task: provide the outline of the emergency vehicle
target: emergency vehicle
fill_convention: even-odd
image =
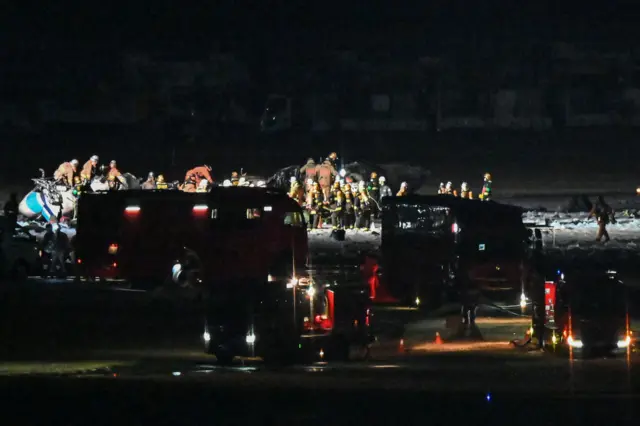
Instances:
[[[499,304],[519,306],[521,301],[526,300],[528,261],[528,232],[522,221],[522,210],[517,207],[450,196],[423,196],[412,195],[403,197],[385,197],[382,201],[382,216],[380,285],[403,304],[411,304],[435,310],[447,301],[476,304],[482,297]]]
[[[349,359],[354,351],[363,358],[374,339],[371,333],[371,302],[366,292],[359,288],[335,286],[318,283],[306,278],[229,286],[213,287],[206,300],[206,316],[203,334],[205,352],[216,356],[218,363],[225,364],[231,363],[236,356],[260,357],[267,363],[287,364],[301,362]]]
[[[179,191],[150,191],[136,190],[83,194],[78,203],[78,222],[75,243],[77,263],[84,276],[92,277],[127,279],[134,285],[155,285],[168,282],[174,275],[179,275],[181,267],[180,258],[194,258],[201,266],[197,277],[210,283],[243,280],[275,278],[290,279],[296,269],[303,270],[308,254],[308,242],[304,219],[300,207],[283,192],[260,188],[214,188],[210,193],[186,193]]]
[[[559,269],[538,288],[534,297],[534,312],[531,333],[535,339],[541,341],[543,347],[549,351],[587,356],[592,354],[623,353],[630,349],[635,340],[630,325],[628,310],[628,301],[626,288],[618,277],[616,271],[597,268],[583,266],[564,270]]]

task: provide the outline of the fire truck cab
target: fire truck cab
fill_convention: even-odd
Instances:
[[[235,356],[260,357],[267,363],[288,363],[330,360],[347,360],[354,349],[366,352],[373,339],[370,333],[370,301],[367,294],[349,287],[321,285],[308,279],[292,279],[288,281],[257,282],[244,285],[215,287],[207,296],[203,338],[205,352],[216,356],[218,363],[229,364]]]
[[[600,353],[623,353],[630,349],[633,339],[627,308],[627,291],[615,271],[583,267],[574,269],[558,270],[544,281],[544,294],[538,294],[534,302],[534,310],[532,335],[540,341],[545,349],[554,352],[567,352],[584,355]]]
[[[427,196],[412,195],[403,197],[385,197],[382,202],[381,273],[381,282],[391,295],[405,304],[413,304],[437,310],[447,299],[457,299],[465,303],[473,304],[478,297],[487,297],[495,303],[517,305],[526,291],[526,277],[528,253],[527,230],[522,221],[522,209],[493,202],[463,199],[449,195]]]
[[[78,264],[84,276],[127,279],[134,285],[152,286],[165,283],[169,280],[181,281],[189,275],[210,284],[237,281],[241,280],[290,279],[295,268],[302,270],[306,264],[308,252],[308,242],[304,219],[300,207],[283,192],[260,188],[215,188],[209,193],[186,193],[178,191],[152,191],[136,190],[91,194],[84,194],[79,201],[77,233],[75,242]],[[196,274],[182,274],[186,257],[199,266]]]

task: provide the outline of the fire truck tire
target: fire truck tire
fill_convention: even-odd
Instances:
[[[216,363],[221,366],[227,366],[232,364],[234,359],[234,355],[231,353],[224,351],[214,351],[214,355],[216,358]]]
[[[349,341],[345,336],[341,335],[337,335],[332,338],[330,350],[327,357],[329,360],[336,361],[340,361],[345,362],[350,360],[350,345]]]

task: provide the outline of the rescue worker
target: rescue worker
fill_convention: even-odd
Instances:
[[[356,227],[361,230],[366,231],[370,229],[371,224],[372,212],[371,201],[366,191],[366,189],[362,189],[357,199],[358,210],[359,214],[358,214]]]
[[[367,186],[367,193],[371,202],[372,216],[378,218],[379,214],[378,202],[380,198],[380,191],[378,179],[378,176],[376,172],[372,172],[370,176],[369,182]]]
[[[615,219],[613,210],[604,200],[602,196],[599,196],[597,201],[590,212],[588,218],[595,217],[598,225],[598,230],[596,234],[596,241],[600,242],[604,236],[605,239],[604,243],[610,242],[610,237],[606,228],[606,227],[610,222],[615,223]]]
[[[438,193],[438,194],[442,195],[445,194],[445,185],[442,181],[439,186]]]
[[[299,182],[296,179],[296,181],[292,183],[291,188],[289,192],[289,197],[296,201],[301,207],[304,206],[305,202],[305,197],[303,189]]]
[[[304,176],[304,180],[307,181],[311,179],[312,181],[316,179],[317,171],[317,165],[313,159],[314,158],[308,158],[306,164],[300,168],[300,173],[303,178]]]
[[[454,195],[453,192],[453,186],[452,182],[449,181],[445,186],[444,190],[444,194],[449,195]]]
[[[408,186],[407,182],[402,182],[400,188],[400,189],[396,195],[399,196],[404,196],[408,195]]]
[[[344,205],[343,224],[345,229],[353,229],[356,223],[355,216],[355,201],[350,184],[346,184],[344,188],[344,194],[345,198],[344,201]]]
[[[15,192],[10,194],[9,200],[4,204],[4,215],[7,219],[6,227],[6,231],[8,235],[13,235],[17,224],[18,214],[18,209],[19,203],[17,199],[17,195]]]
[[[325,162],[329,162],[333,168],[337,170],[337,164],[338,156],[336,152],[331,152],[327,158],[326,157]]]
[[[380,202],[381,202],[383,198],[389,196],[393,196],[393,194],[391,189],[386,183],[386,179],[383,175],[379,178],[380,190],[380,194],[379,198]]]
[[[306,178],[304,190],[307,194],[312,190],[314,182],[315,182],[314,179],[310,178],[308,178],[307,180]]]
[[[210,183],[213,184],[214,181],[210,173],[212,169],[209,165],[202,165],[204,166],[199,166],[192,169],[188,170],[185,176],[185,184],[192,180],[196,187],[199,187],[202,180],[205,179]]]
[[[168,185],[165,180],[164,176],[161,174],[162,175],[158,175],[155,185],[156,185],[156,189],[160,190],[164,190],[168,189]]]
[[[343,229],[344,225],[344,217],[345,197],[342,191],[339,188],[335,193],[331,205],[331,215],[332,227],[334,230],[339,229]]]
[[[231,187],[232,185],[232,183],[230,179],[225,179],[222,186],[225,187]]]
[[[490,173],[485,173],[484,176],[484,182],[481,193],[480,198],[483,201],[490,201],[492,197],[492,177]]]
[[[75,176],[74,179],[74,184],[72,192],[76,199],[76,201],[74,204],[73,220],[77,219],[78,207],[78,203],[77,201],[80,197],[85,188],[80,177],[81,176]]]
[[[239,175],[237,171],[233,171],[231,174],[231,178],[230,180],[232,184],[232,186],[238,186],[239,184]]]
[[[309,224],[310,229],[319,229],[321,226],[321,222],[323,206],[324,199],[322,191],[321,191],[318,183],[315,183],[313,188],[311,192],[311,198],[310,203],[308,207],[310,219]]]
[[[325,197],[328,198],[333,179],[338,173],[332,163],[327,159],[318,167],[317,172],[318,181],[321,189]]]
[[[460,190],[460,197],[463,198],[472,199],[472,192],[471,192],[467,182],[462,182]]]
[[[77,173],[77,169],[79,165],[79,161],[76,159],[74,159],[69,162],[65,162],[59,165],[59,166],[54,173],[54,179],[56,182],[63,183],[69,187],[72,187],[74,184],[74,177]]]
[[[117,169],[117,164],[115,160],[111,160],[109,166],[109,170],[107,174],[107,177],[120,178],[122,175],[118,168]]]
[[[209,181],[205,179],[202,179],[198,185],[195,192],[200,193],[204,193],[208,192],[208,189]],[[156,189],[157,187],[157,181],[156,183]]]
[[[149,172],[148,176],[146,180],[146,181],[141,184],[141,189],[146,190],[151,190],[156,188],[156,186],[155,177],[153,172]]]
[[[81,178],[85,184],[91,182],[96,173],[99,158],[97,155],[93,155],[83,166],[81,173]]]

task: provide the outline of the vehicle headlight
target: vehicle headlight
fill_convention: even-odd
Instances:
[[[255,343],[256,339],[256,336],[252,333],[246,335],[245,340],[247,344],[251,344]]]
[[[567,344],[572,347],[575,348],[581,348],[583,347],[583,343],[582,341],[578,339],[574,339],[572,336],[568,336],[567,340]]]
[[[630,336],[626,336],[624,339],[618,340],[617,345],[618,348],[628,348],[631,342],[631,338]]]

